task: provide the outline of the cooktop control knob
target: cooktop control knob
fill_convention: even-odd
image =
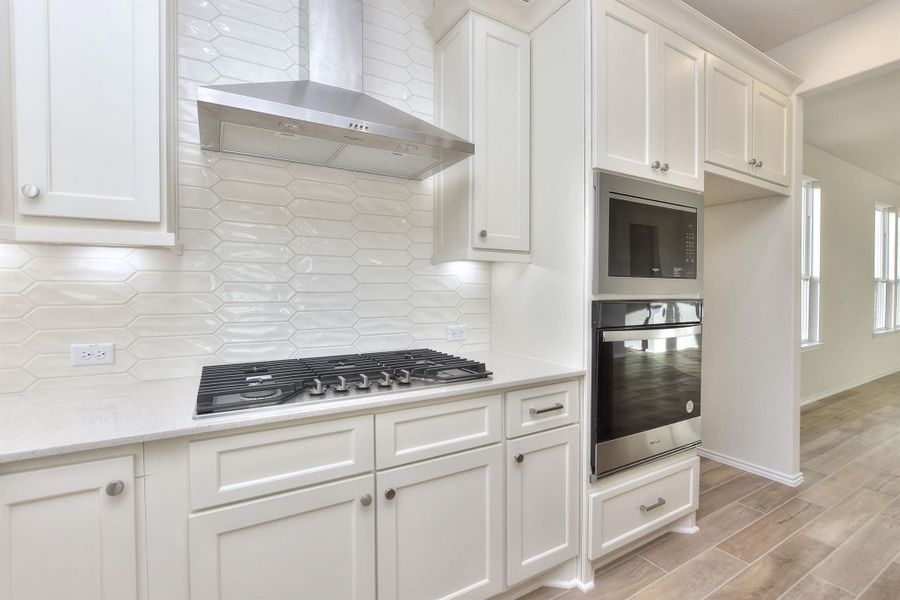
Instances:
[[[347,392],[351,389],[349,385],[344,376],[337,376],[339,383],[334,386],[333,390],[340,392]]]
[[[400,375],[397,380],[399,384],[409,384],[412,382],[411,377],[411,372],[408,370],[402,369],[404,370],[400,370]]]
[[[324,394],[326,390],[325,389],[320,379],[316,378],[314,381],[314,386],[309,389],[309,394],[314,396],[318,396]]]
[[[390,373],[385,371],[381,371],[383,378],[376,381],[380,387],[390,387],[393,383],[393,379]]]
[[[356,388],[360,390],[365,390],[370,388],[369,377],[365,374],[360,374],[360,381],[356,384]]]

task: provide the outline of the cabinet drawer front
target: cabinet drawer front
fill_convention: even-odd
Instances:
[[[396,466],[501,441],[501,411],[502,401],[499,395],[486,396],[380,414],[375,417],[376,439],[376,463],[378,469]]]
[[[506,393],[507,437],[512,438],[573,423],[578,420],[579,402],[579,382],[574,380],[560,383],[514,391]]]
[[[191,506],[194,510],[345,477],[372,470],[373,425],[371,416],[364,416],[236,435],[194,442],[190,444],[190,464]]]
[[[620,547],[649,533],[662,526],[697,510],[698,502],[699,460],[695,455],[686,459],[634,478],[591,495],[590,506],[590,541],[589,558],[594,559]]]

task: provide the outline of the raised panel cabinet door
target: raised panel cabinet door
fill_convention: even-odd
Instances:
[[[567,427],[527,436],[510,441],[507,446],[507,585],[513,585],[536,575],[576,555],[578,551],[579,502],[578,497],[578,425],[571,425]]]
[[[133,456],[110,459],[23,472],[0,476],[0,599],[39,598],[43,599],[70,598],[124,599],[137,597],[136,525]]]
[[[324,600],[325,599],[375,598],[375,504],[372,499],[374,475],[356,478],[280,494],[191,515],[189,521],[190,597],[204,600],[212,598],[245,599],[263,598]]]
[[[503,446],[498,444],[491,446],[378,473],[376,491],[378,506],[378,596],[381,600],[394,599],[452,598],[463,599],[488,598],[503,590]]]
[[[751,173],[751,124],[753,112],[753,79],[747,74],[713,55],[708,54],[706,68],[706,98],[707,108],[706,131],[706,161],[744,173]]]
[[[753,128],[753,156],[757,162],[750,172],[756,176],[771,182],[785,186],[789,185],[790,171],[790,107],[788,98],[770,87],[758,81],[754,81],[753,94],[754,111]]]
[[[704,126],[705,121],[704,92],[704,50],[664,27],[659,27],[657,41],[657,72],[656,101],[659,107],[652,112],[659,117],[652,129],[659,149],[655,154],[662,163],[660,180],[670,184],[703,192],[704,180]]]
[[[610,0],[601,0],[595,5],[593,33],[594,63],[594,122],[593,141],[594,167],[606,170],[648,178],[656,178],[658,172],[651,167],[651,161],[662,161],[661,157],[652,156],[651,125],[653,106],[653,76],[655,23],[639,13]]]
[[[530,40],[527,34],[477,14],[474,18],[472,68],[473,139],[475,146],[472,233],[473,247],[488,250],[528,251],[530,242]]]
[[[18,213],[28,215],[153,222],[159,222],[161,209],[161,91],[162,5],[158,0],[11,0],[15,127],[16,193]]]

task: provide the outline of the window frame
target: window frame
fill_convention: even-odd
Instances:
[[[805,176],[802,181],[801,206],[801,288],[801,350],[809,350],[823,346],[821,327],[821,185],[819,181]]]
[[[897,211],[893,206],[876,204],[874,214],[873,283],[873,334],[878,335],[900,331],[900,319],[898,319],[898,273],[897,262],[898,242],[897,238],[898,218]]]

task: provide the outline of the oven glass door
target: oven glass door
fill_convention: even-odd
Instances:
[[[701,328],[699,324],[660,329],[597,330],[596,368],[596,444],[691,419],[700,416]]]
[[[661,278],[674,279],[697,279],[697,227],[698,217],[696,208],[667,203],[609,194],[608,275],[612,277]]]

